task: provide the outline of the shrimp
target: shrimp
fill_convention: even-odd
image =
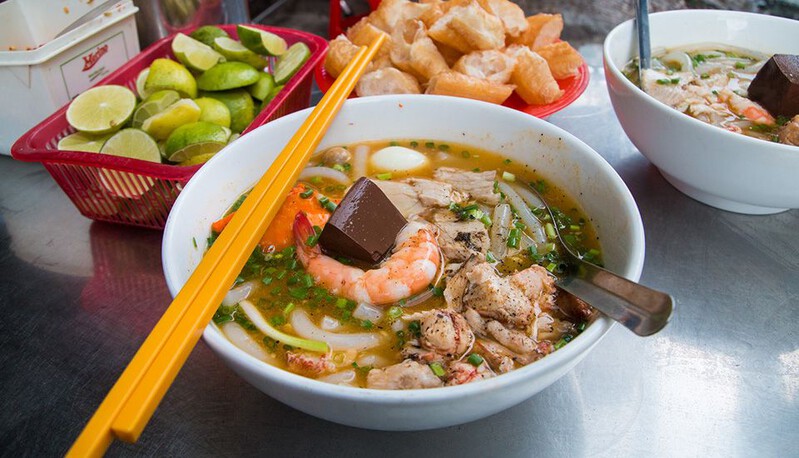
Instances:
[[[725,88],[719,92],[719,99],[727,103],[731,111],[738,116],[742,116],[756,124],[767,125],[775,125],[775,118],[769,114],[765,109],[756,103]]]
[[[294,230],[297,258],[317,283],[326,288],[332,293],[356,301],[379,305],[394,303],[421,292],[434,282],[441,264],[441,255],[434,231],[429,224],[418,222],[409,222],[397,237],[394,251],[388,259],[378,268],[365,271],[359,268],[346,265],[330,257],[324,255],[318,245],[311,247],[304,242],[314,233],[310,222],[305,214],[301,212],[295,217]]]

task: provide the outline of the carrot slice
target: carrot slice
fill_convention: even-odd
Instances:
[[[293,231],[293,224],[296,214],[301,211],[305,212],[312,225],[323,227],[331,215],[319,202],[316,191],[306,199],[299,195],[307,190],[304,185],[296,185],[290,192],[283,204],[280,208],[258,244],[264,251],[280,250],[294,244]],[[212,224],[212,230],[217,233],[221,233],[236,212],[232,212]]]

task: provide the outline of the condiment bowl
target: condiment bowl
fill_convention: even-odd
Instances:
[[[799,147],[770,142],[734,133],[690,117],[654,99],[629,81],[622,72],[626,64],[637,55],[637,39],[635,26],[631,20],[619,25],[608,34],[604,43],[604,69],[610,98],[623,129],[632,142],[660,171],[666,180],[683,193],[703,203],[728,211],[749,214],[769,214],[799,207],[799,181],[795,178],[799,165]],[[749,13],[713,10],[680,10],[651,14],[649,20],[652,49],[673,48],[678,46],[723,44],[770,55],[777,53],[799,54],[799,22],[777,17]]]
[[[494,151],[530,167],[576,199],[597,228],[606,267],[632,280],[640,278],[644,259],[644,233],[638,209],[623,181],[601,156],[572,135],[546,122],[512,109],[461,98],[417,95],[395,95],[348,100],[331,127],[319,148],[370,140],[411,139],[456,142]],[[385,391],[334,385],[302,377],[272,366],[251,356],[230,343],[212,323],[204,332],[205,343],[241,377],[271,397],[309,414],[335,422],[358,427],[383,430],[421,430],[455,425],[479,419],[501,411],[524,401],[556,381],[582,360],[613,326],[611,319],[601,316],[564,347],[530,365],[497,377],[464,385],[424,390]],[[276,156],[310,111],[304,110],[266,124],[228,146],[201,169],[181,193],[168,219],[163,240],[163,266],[170,293],[176,295],[202,257],[212,222],[220,217],[241,194],[248,190]]]

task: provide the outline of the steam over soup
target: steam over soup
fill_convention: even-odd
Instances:
[[[508,372],[533,362],[562,347],[581,332],[597,315],[590,306],[554,286],[553,276],[565,274],[569,266],[564,262],[553,230],[556,224],[569,244],[587,260],[602,263],[596,233],[575,202],[532,170],[495,154],[464,145],[427,141],[369,142],[319,152],[303,172],[213,320],[232,342],[257,358],[297,374],[332,383],[379,389],[411,389],[463,384]],[[366,264],[320,243],[320,234],[339,204],[343,210],[352,197],[346,194],[359,177],[368,177],[373,183],[358,182],[357,187],[378,185],[378,194],[357,203],[367,206],[385,196],[401,215],[397,233],[385,256],[376,264]],[[552,222],[529,187],[540,190],[557,209]],[[389,221],[377,213],[366,229],[378,234]],[[230,214],[213,224],[213,234],[218,234],[229,219]]]
[[[637,58],[628,63],[624,71],[625,76],[657,100],[701,121],[738,133],[759,139],[793,145],[799,145],[799,117],[772,116],[764,107],[749,98],[749,86],[769,57],[752,51],[720,45],[705,45],[676,48],[653,54],[651,69],[644,70],[641,81],[638,74],[638,63]]]

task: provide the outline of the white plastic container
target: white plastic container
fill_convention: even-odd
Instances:
[[[96,1],[65,0],[57,2],[50,0],[9,0],[0,4],[0,108],[0,153],[8,155],[15,140],[59,108],[138,54],[139,46],[134,16],[138,10],[130,0],[121,1],[94,19],[57,38],[57,34],[102,2]]]

